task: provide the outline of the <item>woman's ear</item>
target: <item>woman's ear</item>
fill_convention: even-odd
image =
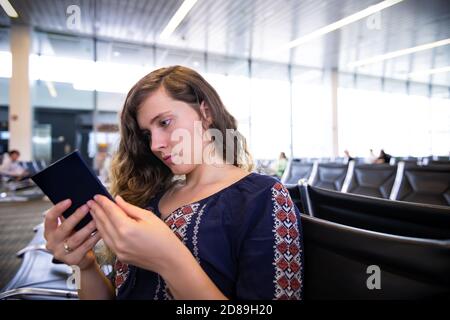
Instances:
[[[202,115],[202,117],[206,120],[208,127],[212,124],[213,121],[212,118],[210,110],[206,103],[203,100],[200,105],[200,111]]]

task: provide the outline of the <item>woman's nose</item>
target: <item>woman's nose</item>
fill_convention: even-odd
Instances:
[[[151,141],[151,148],[152,152],[155,152],[163,150],[167,147],[167,138],[166,140],[163,136],[157,135],[153,135]]]

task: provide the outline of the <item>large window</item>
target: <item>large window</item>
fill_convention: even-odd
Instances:
[[[250,109],[250,94],[249,96],[250,88],[250,82],[248,77],[236,75],[228,75],[207,73],[205,77],[217,91],[221,98],[225,106],[232,116],[236,119],[238,126],[238,130],[245,136],[247,140],[249,139]]]
[[[0,105],[7,106],[9,103],[9,80],[11,76],[12,60],[10,51],[9,38],[9,29],[4,28],[0,28],[0,89]]]
[[[430,141],[431,149],[430,147],[431,154],[436,155],[446,155],[450,156],[450,99],[432,98],[430,101],[430,111],[431,115],[430,118],[431,120],[429,129],[431,134]]]
[[[293,105],[292,109],[293,133],[293,153],[295,157],[327,157],[331,155],[332,151],[332,127],[330,90],[328,85],[321,70],[300,68],[293,68],[292,96],[292,101]]]
[[[291,142],[290,137],[291,128],[290,123],[290,91],[287,65],[282,65],[258,63],[253,65],[251,83],[250,95],[251,93],[250,102],[251,108],[250,113],[251,117],[250,128],[250,147],[255,159],[270,159],[277,158],[282,151],[289,155]]]
[[[8,121],[9,107],[9,88],[11,73],[12,62],[9,43],[10,41],[9,37],[10,37],[9,29],[4,28],[0,28],[0,154],[4,153],[8,149],[9,135]]]
[[[346,149],[355,155],[366,156],[371,148],[376,152],[381,149],[396,156],[409,156],[446,155],[450,150],[450,100],[446,99],[429,98],[422,96],[399,94],[385,92],[340,88],[338,93],[339,101],[339,143],[341,152]]]

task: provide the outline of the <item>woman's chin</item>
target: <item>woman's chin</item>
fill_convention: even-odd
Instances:
[[[171,164],[169,167],[173,174],[176,175],[184,175],[188,174],[193,171],[193,170],[195,167],[195,165],[178,164]]]

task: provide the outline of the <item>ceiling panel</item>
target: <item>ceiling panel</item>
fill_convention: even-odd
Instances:
[[[450,38],[450,0],[406,0],[379,13],[379,28],[371,28],[366,19],[355,22],[329,34],[290,50],[278,51],[281,47],[290,41],[382,1],[379,0],[199,0],[170,38],[163,41],[158,36],[183,1],[177,0],[10,0],[21,16],[17,22],[30,24],[41,30],[91,36],[141,44],[155,44],[245,59],[249,58],[321,68],[334,68],[351,73],[365,73],[371,75],[405,79],[405,72],[441,67],[450,65],[450,45],[356,69],[347,67],[349,62],[443,39]],[[68,16],[66,12],[69,5],[78,5],[81,11],[81,23],[78,29],[70,29],[66,24]],[[433,76],[432,80],[440,84],[450,85],[450,73]],[[0,25],[8,26],[11,22],[4,12],[0,9]]]

